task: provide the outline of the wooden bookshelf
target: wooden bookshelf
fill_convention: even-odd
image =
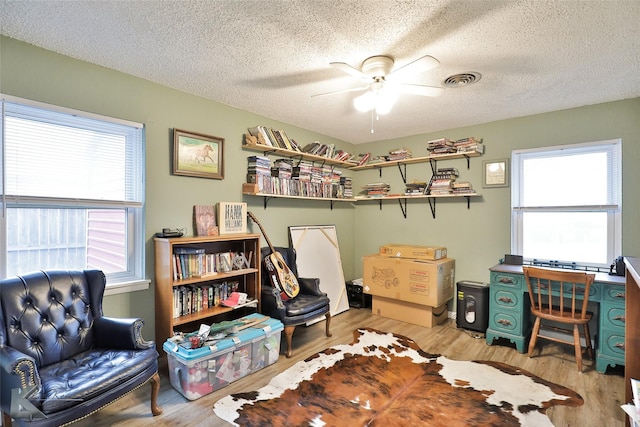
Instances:
[[[224,320],[235,319],[260,309],[261,280],[260,275],[260,234],[242,234],[215,236],[167,238],[154,238],[155,251],[155,338],[158,348],[176,331],[191,332],[197,330],[201,323],[210,324]],[[214,306],[182,316],[174,316],[174,289],[186,286],[206,286],[219,284],[228,280],[238,281],[239,291],[246,293],[253,302],[236,307]],[[230,252],[244,253],[249,263],[249,268],[245,268],[194,277],[179,279],[176,273],[176,265],[173,256],[177,248],[203,248],[207,254]]]

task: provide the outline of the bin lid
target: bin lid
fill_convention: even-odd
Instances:
[[[282,331],[284,327],[281,321],[257,313],[253,313],[242,318],[242,319],[250,322],[255,320],[260,322],[236,333],[231,335],[232,338],[236,337],[236,345],[242,345],[242,343],[249,341],[253,342],[257,340],[262,339],[278,332]]]
[[[229,338],[225,338],[215,342],[214,344],[194,349],[188,349],[175,343],[175,342],[168,340],[163,344],[163,348],[167,354],[171,355],[185,362],[194,362],[214,356],[234,348],[235,344],[233,340]]]

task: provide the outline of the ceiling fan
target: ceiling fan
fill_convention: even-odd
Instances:
[[[406,83],[398,80],[408,71],[415,73],[432,69],[439,65],[439,61],[434,57],[426,55],[415,60],[397,69],[393,69],[394,61],[392,57],[384,55],[371,56],[363,61],[360,70],[353,67],[343,62],[333,62],[329,64],[367,84],[363,86],[314,95],[321,96],[347,92],[368,90],[365,93],[354,99],[354,105],[356,109],[363,112],[374,111],[378,114],[385,114],[389,112],[397,99],[398,93],[405,93],[422,96],[438,96],[445,90],[440,87]]]

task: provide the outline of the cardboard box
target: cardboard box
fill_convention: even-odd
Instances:
[[[377,296],[373,296],[372,309],[373,314],[430,328],[444,322],[448,317],[448,309],[446,303],[438,307],[433,307],[395,300]]]
[[[447,247],[433,247],[414,245],[386,244],[380,247],[378,253],[382,256],[400,258],[420,259],[427,260],[439,260],[447,257]]]
[[[378,255],[364,256],[363,289],[365,293],[437,308],[454,297],[454,268],[455,260],[450,258],[433,261],[387,257]]]

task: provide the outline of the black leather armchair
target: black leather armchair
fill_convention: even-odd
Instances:
[[[102,301],[106,283],[105,275],[100,270],[71,271],[51,270],[0,280],[0,383],[3,426],[11,426],[12,418],[16,424],[34,426],[60,426],[84,418],[151,380],[151,411],[155,416],[162,412],[157,403],[159,384],[157,353],[154,342],[144,341],[141,335],[143,319],[117,319],[103,316]]]
[[[323,315],[326,317],[326,327],[325,332],[327,337],[331,337],[330,326],[331,315],[330,310],[330,301],[326,293],[322,292],[319,287],[319,278],[302,278],[298,277],[296,261],[296,253],[294,248],[275,247],[274,249],[280,253],[289,268],[296,277],[300,286],[300,292],[295,298],[284,300],[280,297],[280,292],[272,286],[268,273],[263,264],[262,276],[261,309],[262,313],[279,320],[283,323],[287,347],[286,356],[291,358],[292,352],[292,338],[295,327]],[[261,260],[272,253],[270,248],[266,247],[261,249]]]

